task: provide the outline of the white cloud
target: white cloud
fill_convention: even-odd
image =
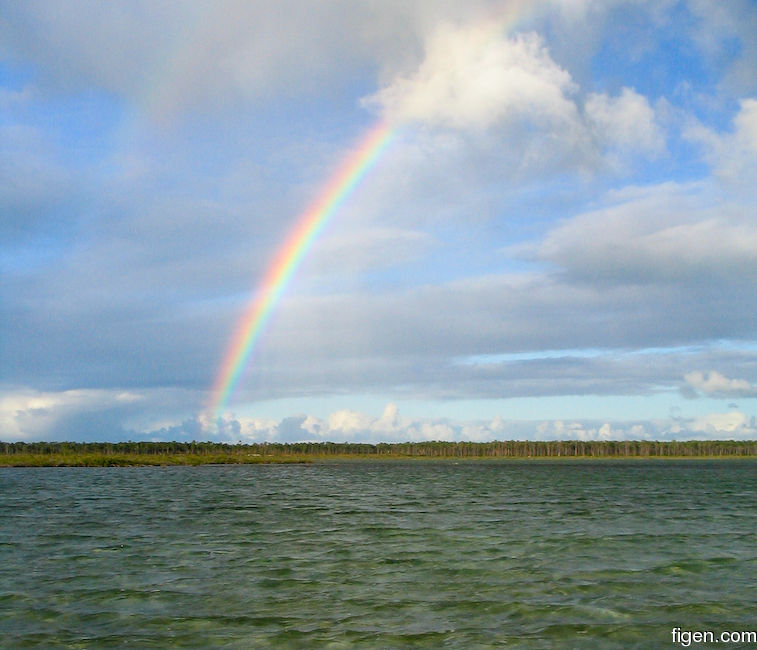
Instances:
[[[506,120],[530,122],[551,129],[576,127],[577,117],[575,104],[567,97],[575,88],[568,73],[560,68],[550,57],[540,38],[535,33],[507,38],[493,31],[490,24],[463,27],[441,26],[426,43],[425,58],[413,75],[397,77],[366,102],[378,105],[389,120],[395,122],[409,121],[434,126],[468,129],[485,128]]]
[[[719,174],[727,180],[733,182],[743,182],[753,189],[753,182],[757,175],[757,99],[742,99],[739,112],[734,119],[734,130],[732,134],[723,136],[715,143],[714,152],[718,160]]]
[[[614,424],[607,422],[600,423],[583,421],[566,422],[562,420],[540,422],[537,426],[534,439],[541,440],[581,440],[585,441],[598,440],[650,439],[650,435],[643,425],[637,424],[624,425],[624,423]]]
[[[84,389],[55,392],[29,389],[15,389],[0,395],[0,434],[5,440],[50,439],[59,439],[61,422],[86,413],[101,413],[109,410],[126,408],[142,400],[142,396],[134,392],[118,390]]]
[[[122,440],[126,438],[152,440],[210,440],[236,443],[317,441],[393,442],[443,440],[448,441],[534,440],[646,440],[727,438],[749,438],[757,435],[757,421],[743,412],[713,413],[697,417],[639,421],[547,420],[508,420],[498,416],[488,420],[458,420],[443,418],[401,416],[397,404],[389,403],[379,417],[357,411],[345,409],[333,412],[325,419],[305,414],[276,420],[272,418],[225,415],[219,418],[205,412],[189,419],[171,421],[166,419],[158,426],[157,421],[129,430],[117,426],[130,413],[140,412],[146,401],[159,408],[169,394],[149,395],[127,391],[77,390],[55,392],[15,389],[0,396],[0,426],[3,440],[14,441],[55,440]]]
[[[227,416],[221,431],[214,425],[204,429],[210,439],[233,439],[241,431],[239,438],[246,442],[346,441],[375,443],[380,442],[461,441],[522,440],[681,440],[697,439],[749,438],[757,434],[757,423],[754,418],[737,411],[726,413],[713,413],[697,417],[638,421],[554,420],[507,420],[498,416],[490,420],[462,421],[443,418],[409,418],[399,416],[396,405],[389,403],[380,418],[359,412],[346,410],[334,412],[325,420],[304,415],[285,419],[278,422]],[[237,433],[227,435],[231,429]]]
[[[749,197],[753,197],[754,178],[757,178],[757,98],[746,98],[741,100],[739,111],[734,117],[732,131],[723,133],[718,132],[697,122],[690,124],[684,133],[689,139],[701,143],[705,148],[716,175],[721,182],[731,189],[740,188],[746,190]]]
[[[749,416],[738,411],[733,411],[726,413],[713,413],[693,419],[687,427],[695,434],[691,437],[697,437],[696,434],[703,434],[707,437],[718,439],[723,437],[743,439],[754,438],[757,433],[757,422],[753,416]]]
[[[202,430],[207,437],[213,439],[243,440],[247,442],[264,441],[294,442],[299,441],[361,441],[365,442],[442,440],[465,439],[491,440],[493,436],[486,425],[464,425],[443,419],[401,417],[396,404],[388,403],[380,417],[348,409],[333,411],[325,420],[311,415],[303,415],[285,418],[279,421],[262,418],[237,417],[228,414],[219,419],[210,418],[207,414],[200,416]],[[168,430],[176,435],[181,433],[181,428],[193,430],[195,425],[190,421],[179,427],[164,429],[163,436]]]
[[[757,153],[757,99],[746,99],[741,102],[740,112],[735,119],[736,135],[738,140],[742,147],[753,153]]]
[[[610,97],[605,94],[591,94],[586,98],[585,111],[587,120],[595,136],[603,147],[617,148],[623,151],[640,151],[656,154],[664,150],[665,144],[664,135],[656,121],[655,114],[646,97],[629,88],[623,88],[619,97]]]
[[[388,78],[380,90],[364,100],[365,106],[374,107],[391,123],[409,124],[428,152],[429,161],[449,180],[472,174],[477,185],[495,170],[501,182],[509,177],[517,177],[519,182],[547,177],[556,172],[583,175],[601,169],[624,173],[630,161],[639,162],[639,156],[656,156],[666,150],[666,135],[648,99],[633,89],[624,86],[617,97],[590,93],[581,109],[580,89],[569,73],[553,59],[543,38],[535,33],[504,34],[493,22],[459,24],[443,23],[425,42],[424,56],[415,69]],[[450,169],[456,161],[459,169]]]
[[[689,386],[694,390],[709,396],[724,397],[742,397],[757,396],[757,387],[746,380],[742,379],[730,379],[715,370],[708,373],[703,373],[699,371],[695,371],[685,374],[684,379]]]
[[[330,414],[328,420],[328,429],[339,434],[352,435],[361,431],[371,429],[375,421],[371,416],[350,410],[342,410]]]
[[[568,219],[550,231],[538,245],[520,248],[522,252],[553,263],[571,274],[600,283],[611,283],[621,280],[626,283],[680,281],[742,283],[746,277],[757,277],[757,229],[750,206],[734,204],[723,205],[701,184],[686,185],[668,184],[626,191],[610,198],[615,204]]]

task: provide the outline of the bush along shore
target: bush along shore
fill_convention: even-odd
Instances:
[[[585,458],[732,458],[757,457],[757,440],[659,441],[590,441],[569,440],[563,441],[427,442],[366,444],[321,442],[236,444],[205,442],[0,442],[0,466],[99,466],[301,463],[338,459],[481,459],[508,458],[514,459]]]

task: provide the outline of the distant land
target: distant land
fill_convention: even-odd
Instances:
[[[757,440],[655,441],[593,441],[567,440],[562,441],[422,442],[388,443],[350,443],[320,442],[234,444],[207,442],[0,442],[0,466],[142,466],[280,463],[304,463],[344,459],[384,460],[397,459],[537,459],[576,458],[614,459],[629,458],[757,458]]]

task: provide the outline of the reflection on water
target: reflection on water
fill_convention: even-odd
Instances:
[[[754,629],[757,594],[757,461],[633,461],[365,462],[299,466],[236,466],[157,468],[0,468],[0,625],[4,648],[26,645],[65,647],[502,647],[670,647],[672,627],[715,630]]]

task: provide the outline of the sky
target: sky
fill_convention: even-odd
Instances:
[[[0,440],[387,441],[533,439],[755,439],[757,432],[757,5],[753,0],[357,1],[201,2],[0,1]],[[284,248],[323,199],[339,189],[343,195],[321,218],[309,242],[294,239],[294,257]],[[349,188],[342,180],[378,130],[387,136]],[[249,319],[266,299],[270,303],[254,332]],[[272,276],[277,260],[288,263],[289,277]]]

